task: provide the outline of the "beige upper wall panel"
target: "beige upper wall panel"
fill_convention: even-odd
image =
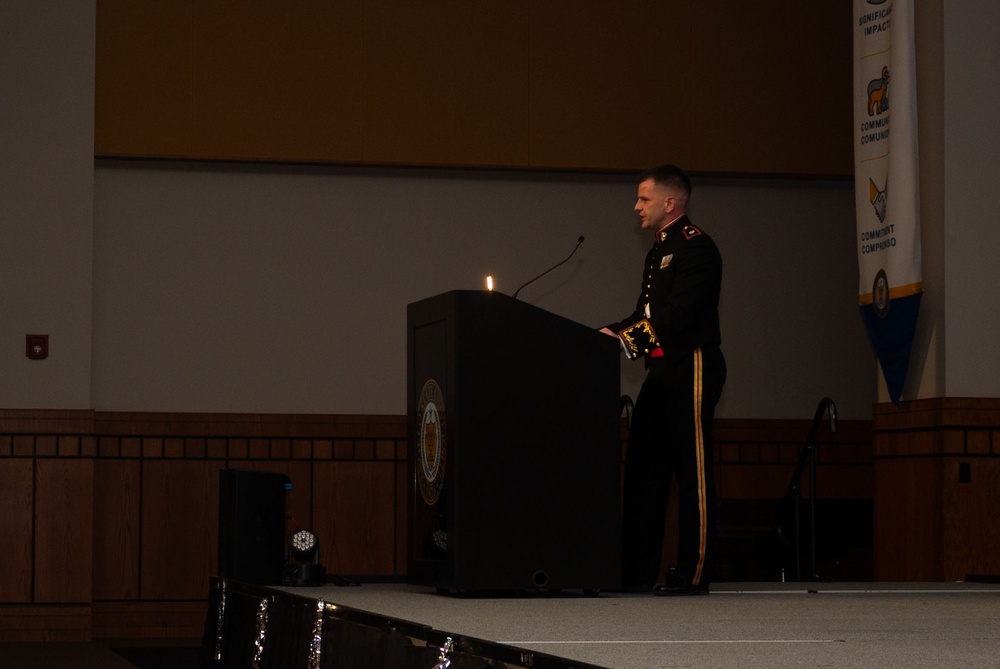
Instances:
[[[628,168],[670,161],[696,172],[846,175],[852,172],[850,3],[693,3],[680,1],[611,3],[595,0],[577,0],[571,3],[538,3],[532,7],[531,151],[532,163],[565,167]]]
[[[603,0],[533,3],[405,2],[401,0],[304,1],[285,6],[261,1],[153,3],[148,0],[98,0],[96,151],[98,155],[179,156],[192,158],[611,170],[632,169],[668,160],[699,172],[842,175],[851,173],[850,3],[691,3],[678,0],[610,3]]]
[[[192,155],[195,149],[193,83],[195,34],[192,28],[195,18],[193,1],[154,4],[124,0],[98,0],[97,7],[95,58],[95,153],[130,155]]]
[[[362,2],[278,2],[258,0],[251,2],[197,2],[200,18],[197,62],[207,64],[194,77],[200,134],[205,152],[212,156],[261,159],[326,160],[332,154],[349,161],[363,159],[363,147],[356,129],[363,118]]]
[[[362,61],[363,1],[276,3],[257,0],[246,2],[151,2],[147,0],[98,0],[97,34],[95,151],[98,155],[161,156],[240,160],[359,161],[364,159],[360,126],[363,118]]]
[[[699,3],[691,28],[693,47],[689,59],[691,69],[699,74],[682,98],[699,102],[690,105],[697,118],[694,140],[700,148],[698,169],[737,173],[762,171],[792,174],[853,174],[851,2],[784,3]]]
[[[697,74],[684,61],[692,46],[689,31],[671,27],[690,23],[691,10],[685,2],[605,2],[598,0],[535,3],[532,8],[531,131],[531,154],[533,163],[545,166],[627,169],[667,162],[690,166],[697,152],[691,136],[691,128],[696,122],[695,107],[676,93],[690,87]]]
[[[363,129],[366,162],[442,165],[481,165],[521,167],[528,164],[528,0],[511,0],[502,2],[367,0],[365,10],[364,78],[365,102]]]

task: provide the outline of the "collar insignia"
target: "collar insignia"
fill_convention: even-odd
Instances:
[[[668,231],[665,229],[661,231],[660,231],[657,236],[658,241],[661,242],[665,241],[668,235]]]

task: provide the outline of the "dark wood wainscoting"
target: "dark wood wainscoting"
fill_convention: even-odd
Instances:
[[[405,416],[234,415],[0,410],[0,493],[8,506],[0,521],[6,560],[0,575],[0,641],[73,640],[202,636],[210,578],[218,572],[219,471],[228,467],[286,474],[293,484],[287,498],[288,529],[312,528],[319,538],[322,562],[330,574],[376,580],[405,579],[407,570],[407,446]],[[719,420],[716,433],[716,474],[720,499],[720,576],[778,579],[787,558],[774,536],[780,504],[811,424],[807,420]],[[824,429],[817,439],[817,494],[823,504],[850,506],[855,534],[865,532],[864,508],[871,503],[871,431],[869,422],[841,422],[835,435]],[[831,555],[856,571],[870,570],[870,531],[855,555]],[[677,548],[667,543],[665,562]]]
[[[874,416],[875,578],[888,581],[925,581],[1000,580],[1000,398],[937,398],[876,406]]]

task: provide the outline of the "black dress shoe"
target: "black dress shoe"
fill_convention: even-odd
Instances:
[[[681,596],[704,595],[710,594],[708,581],[704,581],[697,584],[692,583],[694,577],[681,573],[673,567],[669,569],[666,583],[656,584],[653,589],[653,594],[661,596]]]

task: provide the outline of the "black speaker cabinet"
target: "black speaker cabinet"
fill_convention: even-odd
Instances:
[[[224,578],[257,585],[281,585],[285,559],[285,543],[286,495],[291,486],[290,479],[285,474],[232,469],[220,470],[219,537],[219,575]]]
[[[496,292],[454,291],[408,305],[408,404],[410,463],[409,536],[409,579],[414,583],[461,591],[582,589],[592,592],[620,585],[620,355],[617,341],[591,328]]]

